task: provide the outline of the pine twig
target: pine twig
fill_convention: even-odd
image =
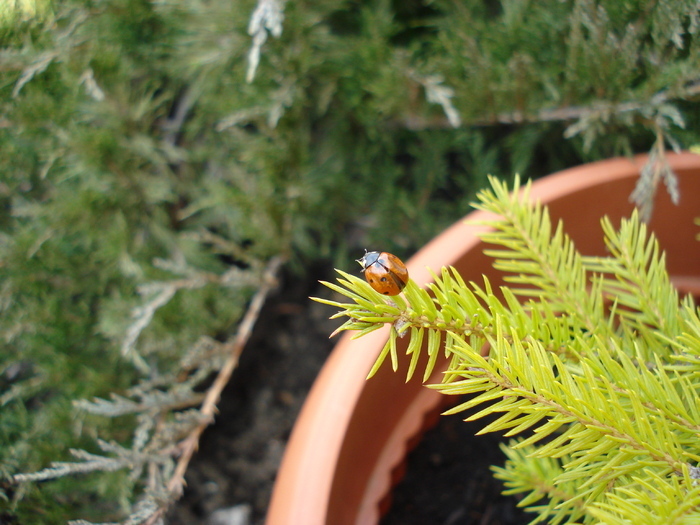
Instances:
[[[179,443],[180,455],[172,476],[167,484],[167,490],[170,497],[174,500],[181,496],[186,482],[184,476],[192,456],[197,449],[200,438],[204,430],[214,419],[217,404],[224,389],[237,365],[241,354],[252,333],[253,328],[267,297],[277,284],[276,275],[283,261],[281,257],[274,257],[269,262],[264,272],[261,286],[253,297],[246,313],[241,322],[237,333],[224,344],[229,350],[229,356],[213,383],[207,392],[200,409],[203,418],[201,423],[191,431],[189,435]],[[145,525],[155,525],[167,510],[167,506],[162,506],[145,522]]]

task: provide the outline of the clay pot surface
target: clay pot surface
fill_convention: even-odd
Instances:
[[[315,382],[293,430],[279,471],[267,517],[267,525],[312,525],[377,524],[389,500],[389,495],[408,451],[433,417],[444,406],[447,397],[422,386],[419,372],[409,383],[404,382],[409,359],[404,357],[396,374],[386,362],[371,381],[365,378],[387,338],[388,327],[356,340],[346,333],[340,340]],[[618,225],[620,217],[629,217],[633,208],[629,199],[647,155],[597,162],[566,170],[538,180],[532,186],[531,197],[548,205],[553,220],[563,219],[566,231],[584,255],[606,255],[599,219],[606,214]],[[680,206],[673,205],[662,184],[657,192],[651,226],[667,255],[667,266],[674,282],[682,292],[700,293],[700,242],[695,239],[700,230],[693,222],[700,214],[700,156],[688,153],[668,156],[671,167],[679,177]],[[482,273],[496,286],[503,284],[502,275],[492,268],[492,260],[483,254],[485,246],[476,235],[485,227],[473,224],[490,216],[477,210],[443,232],[412,257],[407,264],[412,279],[421,286],[431,282],[429,267],[438,273],[443,266],[453,265],[467,281],[483,282]],[[440,365],[431,381],[439,382]]]

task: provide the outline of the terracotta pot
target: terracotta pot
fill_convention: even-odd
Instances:
[[[423,387],[418,376],[408,383],[404,382],[408,360],[404,359],[397,374],[386,363],[372,380],[366,381],[365,377],[386,340],[387,332],[382,329],[353,342],[347,333],[340,341],[316,380],[295,426],[279,471],[267,517],[267,525],[376,524],[386,509],[389,496],[409,448],[420,436],[431,416],[439,411],[447,397]],[[583,254],[605,254],[599,219],[606,214],[615,220],[632,212],[629,196],[647,156],[639,156],[632,159],[622,158],[599,162],[563,171],[540,180],[533,185],[532,196],[547,204],[554,220],[562,218],[567,231]],[[683,152],[668,159],[680,179],[681,205],[673,206],[663,187],[659,188],[651,225],[667,255],[667,266],[674,281],[682,291],[700,294],[700,243],[695,237],[700,230],[693,222],[700,214],[700,156]],[[445,265],[455,266],[465,279],[480,282],[483,273],[497,286],[503,281],[483,252],[484,247],[476,234],[483,228],[460,220],[428,244],[407,263],[412,278],[420,285],[431,281],[427,266],[437,271]],[[481,211],[467,215],[469,222],[486,218]]]

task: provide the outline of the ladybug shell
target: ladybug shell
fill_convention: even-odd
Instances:
[[[392,254],[385,252],[368,252],[358,262],[362,265],[365,278],[372,288],[376,291],[384,295],[393,296],[397,295],[403,290],[407,283],[409,278],[407,269],[405,265],[399,258]]]

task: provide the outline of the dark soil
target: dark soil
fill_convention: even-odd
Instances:
[[[405,476],[393,491],[391,508],[380,525],[517,525],[529,523],[536,515],[528,515],[516,506],[518,501],[513,497],[506,497],[501,494],[503,484],[494,478],[490,469],[491,465],[503,465],[504,456],[499,447],[500,439],[494,435],[475,436],[486,423],[482,421],[472,422],[463,422],[464,415],[458,415],[441,416],[436,427],[426,432],[422,440],[415,450],[409,454]]]
[[[309,295],[329,296],[328,291],[314,280],[305,282],[287,276],[279,293],[269,299],[256,325],[255,332],[244,352],[240,365],[223,394],[216,423],[204,434],[199,451],[187,472],[188,487],[184,496],[168,515],[168,525],[204,524],[215,510],[247,504],[251,510],[250,524],[263,525],[276,473],[295,420],[314,380],[335,343],[327,337],[340,322],[327,320],[333,312],[330,307],[310,301]],[[381,525],[409,525],[524,524],[530,521],[515,506],[516,500],[500,496],[501,484],[492,477],[489,466],[504,461],[496,440],[491,436],[474,437],[480,424],[465,424],[458,416],[442,417],[436,428],[428,431],[416,450],[409,456],[407,474],[393,494],[393,505]],[[310,274],[327,280],[334,279],[330,268],[322,268]]]

